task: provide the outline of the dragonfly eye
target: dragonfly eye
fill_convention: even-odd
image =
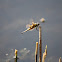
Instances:
[[[39,23],[38,25],[40,25]]]

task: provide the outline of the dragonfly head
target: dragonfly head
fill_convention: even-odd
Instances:
[[[38,26],[41,24],[37,23],[37,27]]]

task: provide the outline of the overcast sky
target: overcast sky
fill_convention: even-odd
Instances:
[[[38,36],[38,31],[35,30],[27,32],[22,35],[21,32],[25,30],[26,30],[26,26],[30,21],[33,17],[34,22],[39,22],[41,24],[42,28],[42,43],[43,51],[42,51],[43,53],[46,45],[48,46],[47,52],[48,52],[46,59],[46,62],[57,62],[59,61],[59,57],[62,57],[62,47],[61,49],[62,45],[62,0],[0,0],[0,58],[1,62],[4,62],[1,60],[5,60],[4,56],[5,57],[4,53],[5,55],[8,51],[9,53],[11,49],[15,49],[15,48],[19,50],[19,51],[24,48],[26,48],[30,50],[31,54],[31,57],[35,51],[35,45],[39,38],[38,39],[39,34]],[[46,21],[43,25],[40,21],[41,18],[45,18],[45,22]],[[28,61],[28,57],[27,59],[24,61]],[[33,62],[35,61],[29,60]],[[4,51],[5,49],[5,53]]]

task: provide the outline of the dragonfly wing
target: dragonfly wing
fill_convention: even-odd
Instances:
[[[32,20],[32,24],[34,24],[33,18]]]
[[[27,23],[26,28],[28,28],[32,25],[28,24]]]
[[[34,23],[33,19],[30,19],[30,24],[34,24]]]

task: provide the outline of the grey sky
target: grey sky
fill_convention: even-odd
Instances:
[[[4,50],[8,50],[12,48],[15,49],[15,48],[20,50],[26,47],[27,48],[31,51],[29,52],[34,52],[35,50],[35,45],[38,40],[38,31],[34,30],[23,34],[23,35],[20,33],[26,29],[25,27],[27,23],[28,24],[29,23],[31,18],[35,19],[34,20],[34,22],[40,22],[41,17],[42,18],[45,18],[46,22],[44,24],[40,23],[42,27],[42,41],[43,51],[44,53],[44,49],[47,43],[48,49],[48,53],[46,61],[52,62],[50,61],[54,62],[56,61],[55,59],[57,58],[57,61],[61,55],[62,58],[62,56],[61,51],[62,53],[62,47],[61,49],[62,45],[62,0],[0,0],[0,51],[1,49],[0,54],[1,52],[0,57],[0,59],[3,53],[5,54],[7,52],[4,52]],[[55,58],[54,60],[48,60],[52,58]],[[3,60],[3,57],[2,58]]]

